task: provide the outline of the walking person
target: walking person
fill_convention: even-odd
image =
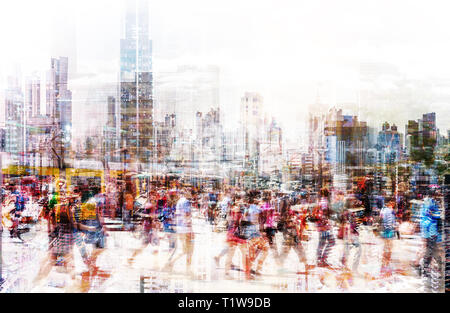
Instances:
[[[248,250],[247,245],[246,234],[242,225],[241,224],[242,217],[245,210],[245,205],[242,200],[240,195],[236,195],[234,204],[231,209],[230,215],[229,224],[226,241],[228,245],[228,249],[226,251],[225,276],[226,279],[231,279],[230,272],[233,266],[232,261],[235,254],[237,248],[241,251],[242,266],[245,268],[247,264],[247,256]]]
[[[128,191],[124,193],[123,199],[123,203],[122,218],[125,230],[128,230],[132,229],[132,217],[134,206],[134,197],[132,191]]]
[[[305,252],[305,250],[302,244],[302,241],[306,227],[306,223],[307,209],[303,206],[294,202],[294,205],[290,207],[284,219],[284,224],[282,229],[283,239],[283,244],[281,250],[280,257],[280,265],[283,266],[286,259],[291,249],[296,253],[298,258],[299,262],[304,264],[306,272],[309,268]]]
[[[91,190],[89,191],[88,200],[80,205],[81,212],[79,221],[80,229],[83,233],[84,243],[87,245],[92,244],[93,250],[87,262],[91,271],[97,269],[96,260],[102,252],[103,254],[106,243],[106,232],[103,214],[103,206],[100,198],[95,198]]]
[[[170,270],[178,259],[185,255],[186,257],[186,270],[187,274],[191,276],[193,275],[192,268],[192,259],[194,247],[194,233],[192,227],[192,215],[191,200],[193,195],[189,189],[183,189],[181,198],[178,201],[176,205],[175,215],[176,227],[176,231],[178,239],[182,246],[182,252],[176,256],[169,260],[165,267],[166,270]]]
[[[381,232],[381,236],[384,242],[383,253],[380,273],[382,277],[386,277],[392,275],[392,270],[390,267],[391,258],[392,254],[393,240],[395,236],[396,222],[396,218],[394,210],[395,204],[395,200],[389,200],[387,204],[382,208],[380,212]]]
[[[169,254],[168,260],[171,261],[175,254],[177,247],[176,224],[175,218],[176,206],[178,200],[177,196],[176,191],[169,191],[166,205],[163,208],[158,217],[159,220],[162,224],[163,229],[162,230],[168,240]]]
[[[317,249],[317,267],[330,267],[328,261],[328,257],[331,249],[335,244],[335,238],[333,234],[329,218],[330,218],[329,201],[329,193],[327,188],[323,188],[320,193],[321,197],[315,211],[316,226],[319,233],[319,241]]]
[[[142,224],[142,242],[141,247],[134,250],[131,256],[128,260],[128,263],[131,265],[136,257],[146,248],[147,248],[149,244],[153,245],[155,247],[154,254],[158,253],[157,247],[159,246],[159,242],[158,231],[159,221],[157,218],[157,201],[154,196],[150,196],[145,203],[143,212],[138,213],[142,218],[141,222]],[[163,210],[163,206],[159,209]]]
[[[435,197],[435,192],[431,189],[428,196],[424,199],[420,214],[420,223],[421,235],[424,241],[425,251],[422,263],[422,268],[425,292],[441,291],[443,287],[443,260],[442,237],[443,228],[442,213],[439,204],[434,197]],[[436,271],[432,271],[431,265],[433,260],[435,261],[437,269]]]
[[[341,260],[344,270],[349,271],[347,262],[348,262],[350,251],[352,249],[356,249],[351,269],[353,273],[357,273],[359,262],[361,257],[362,249],[359,238],[359,220],[357,215],[361,211],[353,210],[346,205],[346,206],[342,215],[342,238],[344,242],[344,247],[343,254]]]
[[[220,217],[221,221],[218,225],[222,224],[222,226],[227,232],[231,229],[230,228],[232,222],[231,219],[232,213],[231,211],[237,199],[237,197],[234,197],[234,201],[229,197],[227,193],[221,201],[220,204]],[[218,255],[214,257],[214,260],[216,264],[216,267],[219,267],[221,258],[226,255],[229,249],[229,245],[226,239],[225,244],[225,245],[221,251]]]
[[[264,237],[267,238],[270,249],[272,251],[273,257],[278,265],[280,264],[278,249],[276,241],[277,223],[277,213],[274,206],[270,193],[266,192],[263,196],[261,207],[261,215],[263,227]]]
[[[74,214],[67,195],[60,198],[60,202],[55,207],[55,223],[56,221],[55,237],[50,246],[49,252],[46,258],[42,261],[37,275],[33,281],[33,285],[37,285],[48,276],[54,266],[56,266],[58,270],[69,273],[73,272],[73,246],[75,241],[74,232],[76,225]]]
[[[249,203],[244,214],[244,218],[247,222],[245,231],[248,244],[248,257],[245,266],[246,279],[253,279],[253,274],[260,275],[265,260],[268,254],[269,244],[269,239],[264,231],[262,234],[261,230],[264,230],[264,220],[262,217],[262,209],[256,202],[254,198],[249,198],[248,203]],[[258,259],[256,270],[252,270],[253,263]]]

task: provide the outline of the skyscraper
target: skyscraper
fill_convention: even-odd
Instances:
[[[8,77],[7,89],[5,91],[5,120],[6,132],[5,136],[6,140],[5,145],[5,151],[17,155],[25,150],[24,143],[25,138],[24,131],[24,99],[20,84],[20,74],[16,74],[13,76]]]
[[[378,134],[377,148],[381,153],[381,161],[384,163],[393,163],[399,160],[402,147],[401,144],[401,136],[397,129],[395,125],[390,126],[388,122],[384,122],[382,126],[382,130]]]
[[[245,152],[245,158],[246,162],[253,162],[254,164],[258,164],[259,150],[259,146],[262,135],[261,125],[263,125],[263,99],[261,95],[257,93],[246,92],[241,99],[241,124],[243,143],[243,149]]]
[[[26,109],[27,117],[35,117],[40,115],[40,97],[41,99],[40,86],[41,86],[39,77],[35,76],[26,78],[25,89],[25,105]]]
[[[57,151],[57,155],[54,156],[59,168],[65,167],[65,160],[71,148],[72,138],[72,93],[68,88],[68,57],[51,58],[50,69],[47,74],[46,91],[46,116],[51,120],[42,121],[42,124],[45,130],[49,124],[52,132],[51,139],[54,151]]]
[[[434,152],[437,142],[436,113],[432,111],[432,113],[423,114],[423,118],[418,120],[417,122],[413,120],[409,120],[406,129],[406,136],[407,152],[410,158],[415,161],[422,161],[430,165],[434,160]]]
[[[72,92],[68,88],[68,57],[51,58],[51,66],[48,73],[46,94],[47,98],[46,109],[46,115],[53,118],[58,128],[64,136],[66,142],[70,142],[71,137],[72,119]]]
[[[152,61],[152,42],[149,37],[148,2],[144,0],[134,0],[128,2],[125,20],[125,38],[120,41],[120,86],[119,90],[120,96],[119,120],[120,126],[120,144],[122,148],[127,148],[134,159],[146,162],[153,157],[153,84]]]

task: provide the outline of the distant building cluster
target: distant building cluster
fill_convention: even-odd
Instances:
[[[6,153],[11,164],[27,166],[45,166],[63,168],[82,160],[96,163],[98,167],[110,168],[108,164],[117,163],[116,167],[146,171],[158,174],[172,173],[185,174],[193,178],[200,176],[215,176],[228,182],[251,188],[266,184],[319,187],[331,184],[337,188],[348,188],[351,179],[373,170],[380,186],[389,185],[388,173],[393,167],[413,161],[428,166],[443,160],[445,153],[438,148],[448,145],[449,135],[443,137],[436,126],[436,112],[427,113],[417,120],[409,120],[402,134],[399,126],[387,121],[377,127],[361,118],[365,109],[352,114],[345,113],[343,108],[330,107],[318,101],[309,107],[305,132],[306,144],[295,147],[287,146],[282,125],[266,111],[262,93],[246,92],[241,96],[236,128],[225,128],[224,110],[220,100],[220,69],[216,66],[179,66],[172,72],[153,73],[153,55],[149,27],[148,4],[144,1],[130,1],[126,10],[124,35],[120,42],[120,69],[117,75],[118,81],[98,88],[91,86],[85,100],[92,104],[92,113],[95,125],[88,125],[82,134],[75,134],[71,122],[79,117],[75,113],[72,92],[69,88],[69,61],[67,57],[51,58],[45,81],[38,74],[23,78],[18,73],[10,77],[3,97],[5,118],[0,125],[0,150]],[[368,84],[385,75],[397,76],[399,71],[387,64],[363,63],[360,69],[360,81]],[[373,104],[379,100],[381,109],[390,106],[389,99],[384,102],[366,86],[360,92],[361,101]],[[423,176],[420,167],[416,176]]]

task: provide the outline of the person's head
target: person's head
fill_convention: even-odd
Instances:
[[[329,192],[327,188],[322,188],[320,191],[320,195],[323,197],[327,197],[329,196]]]
[[[231,211],[234,213],[238,213],[241,212],[241,208],[240,210],[242,204],[242,200],[238,199],[240,200],[238,200],[234,202],[233,203],[231,207]]]
[[[396,204],[395,198],[389,197],[387,198],[386,199],[386,206],[390,208],[394,209]]]
[[[174,202],[176,201],[178,197],[176,191],[174,190],[170,190],[168,193],[168,198],[169,202]]]
[[[438,189],[434,187],[429,187],[426,191],[426,192],[427,197],[433,198],[437,196],[438,194]]]
[[[186,188],[182,191],[183,198],[184,197],[189,200],[193,198],[193,194],[190,189]]]
[[[233,203],[237,203],[238,202],[241,200],[241,196],[240,193],[235,193],[233,196],[232,201]]]
[[[336,199],[339,201],[343,200],[345,196],[344,192],[340,190],[336,192]]]
[[[75,193],[71,194],[69,197],[68,195],[68,199],[70,203],[74,203],[79,202],[80,198],[80,195]]]

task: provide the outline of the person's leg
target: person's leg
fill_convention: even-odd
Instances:
[[[303,245],[302,244],[299,238],[296,244],[295,243],[294,249],[298,257],[299,261],[300,262],[305,264],[305,266],[307,265],[307,261],[306,256]]]
[[[332,248],[335,244],[335,240],[334,235],[330,232],[332,231],[328,231],[326,237],[326,245],[324,249],[324,254],[323,258],[324,262],[328,262],[328,257]]]
[[[352,269],[353,272],[357,272],[359,266],[360,256],[361,258],[362,249],[361,245],[359,241],[359,237],[355,237],[353,241],[353,244],[356,249],[356,251],[353,262]]]
[[[87,261],[88,256],[86,248],[86,245],[84,241],[84,234],[80,231],[74,231],[74,235],[73,233],[74,239],[75,245],[76,245],[79,251],[84,263],[88,262]]]
[[[124,204],[121,209],[121,216],[123,224],[125,225],[126,219],[126,209]]]
[[[149,235],[150,234],[144,233],[144,239],[143,239],[140,247],[134,250],[132,254],[128,260],[128,263],[131,265],[134,260],[134,258],[142,252],[149,244],[151,239]]]
[[[258,241],[257,243],[258,238],[253,238],[249,240],[248,241],[247,256],[246,265],[244,265],[245,270],[247,270],[247,265],[248,267],[250,272],[253,263],[256,258],[257,254],[258,246]]]
[[[433,238],[426,238],[425,243],[425,253],[423,259],[423,266],[424,274],[427,275],[428,275],[430,270],[429,271],[430,264],[432,260],[434,248],[434,242]]]
[[[175,262],[180,258],[186,253],[185,239],[185,235],[187,234],[180,233],[175,235],[177,236],[177,239],[176,240],[181,242],[182,248],[181,246],[182,251],[181,252],[177,254],[175,252],[175,248],[173,253],[170,257],[165,266],[166,269],[171,269]]]
[[[186,252],[186,267],[189,272],[191,271],[192,259],[194,248],[194,233],[191,232],[191,233],[186,234],[185,244],[186,246],[185,250]]]
[[[343,267],[346,268],[347,268],[347,263],[349,254],[350,246],[349,240],[348,238],[344,238],[344,247],[342,256],[341,261]]]
[[[240,243],[240,248],[242,259],[242,266],[243,266],[246,277],[248,280],[250,277],[250,261],[249,250],[249,246],[248,242],[246,242],[241,244]]]
[[[175,233],[168,232],[167,235],[169,243],[169,256],[168,261],[169,261],[174,257],[177,247],[177,237]]]
[[[326,232],[320,231],[319,234],[319,239],[316,256],[317,258],[317,264],[319,267],[322,263],[323,265],[324,258],[323,253],[324,255],[324,249],[326,241]]]
[[[441,243],[436,242],[435,246],[433,250],[433,259],[435,260],[437,269],[432,274],[432,284],[433,292],[440,292],[445,290],[445,280],[444,282],[445,273],[444,268],[445,268],[443,260],[444,252]]]
[[[268,241],[270,250],[271,250],[274,258],[276,262],[276,264],[280,266],[280,262],[281,262],[280,258],[276,241],[275,230],[272,229],[268,231],[267,237]]]
[[[75,278],[75,271],[74,258],[73,249],[71,249],[71,251],[67,253],[65,257],[65,261],[64,265],[67,272],[73,281]]]
[[[258,263],[256,271],[257,274],[260,274],[261,270],[266,258],[267,258],[269,250],[268,243],[263,239],[259,248],[259,249],[261,252],[260,257],[259,255]]]
[[[436,243],[435,237],[430,237],[432,238],[426,238],[426,242],[424,258],[423,259],[423,275],[425,288],[426,292],[430,292],[431,290],[431,270],[430,266],[432,261]]]
[[[219,261],[224,255],[226,255],[229,249],[229,247],[227,244],[216,257]]]
[[[413,268],[414,268],[419,276],[422,276],[423,272],[423,262],[426,250],[426,240],[424,239],[421,240],[421,245],[420,249],[417,250],[415,259],[414,260],[412,263]]]
[[[126,228],[128,229],[132,229],[132,210],[127,209],[125,210],[125,214],[126,222],[125,220]]]
[[[50,219],[48,219],[47,222],[47,227],[48,235],[49,245],[52,242],[53,238],[52,233],[52,229]]]
[[[388,243],[387,248],[388,246],[387,260],[388,264],[387,264],[389,267],[391,260],[392,256],[393,240],[388,240]]]
[[[236,244],[230,242],[225,265],[225,272],[227,276],[229,272],[229,271],[231,268],[232,260],[235,253],[236,248]]]
[[[281,248],[281,252],[279,255],[279,261],[280,259],[279,265],[282,266],[284,265],[284,262],[292,246],[290,240],[285,239],[283,243]]]
[[[388,271],[388,267],[390,262],[391,256],[392,243],[390,239],[389,238],[385,238],[384,241],[384,248],[382,261],[382,265],[381,270],[382,274],[386,273]]]
[[[33,281],[33,285],[35,285],[39,284],[42,280],[48,276],[52,269],[55,259],[56,261],[56,256],[51,252],[49,252],[47,256],[41,261],[40,268],[37,275],[34,279]]]

